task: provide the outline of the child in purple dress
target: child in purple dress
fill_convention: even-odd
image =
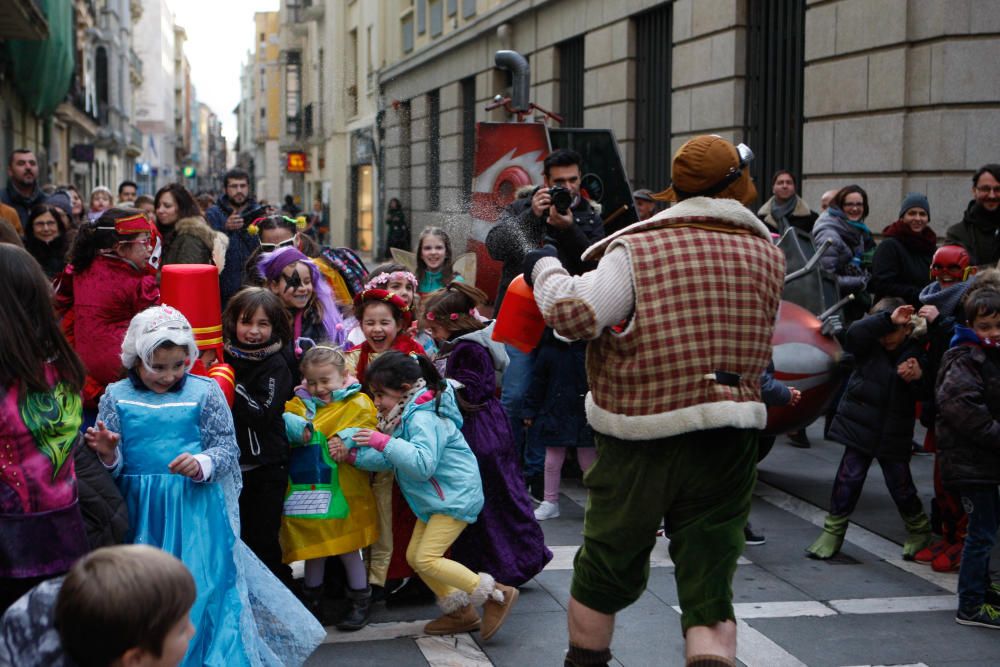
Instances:
[[[474,570],[488,572],[498,580],[519,586],[539,573],[552,558],[552,552],[544,545],[544,535],[533,514],[532,504],[523,480],[508,419],[496,395],[499,374],[507,367],[508,359],[503,345],[490,339],[494,322],[483,323],[474,316],[476,307],[485,302],[485,294],[476,288],[455,280],[444,289],[431,294],[426,300],[423,320],[440,347],[434,362],[443,376],[464,385],[456,392],[464,422],[461,430],[477,459],[483,484],[485,503],[477,521],[466,528],[452,547],[452,558]]]

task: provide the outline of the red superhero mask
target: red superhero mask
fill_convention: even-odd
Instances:
[[[974,271],[970,264],[970,257],[966,249],[958,245],[945,245],[938,249],[933,256],[930,272],[930,278],[944,284],[965,281]]]

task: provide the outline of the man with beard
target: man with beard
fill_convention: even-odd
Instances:
[[[972,193],[974,198],[969,204],[961,221],[949,227],[946,233],[947,240],[964,246],[972,256],[973,264],[980,266],[995,266],[1000,258],[1000,164],[992,163],[980,167],[974,175]]]
[[[259,240],[247,232],[245,228],[250,221],[244,221],[243,214],[259,207],[250,192],[248,172],[238,169],[232,169],[224,175],[224,193],[206,212],[206,218],[211,227],[226,234],[229,240],[224,267],[220,275],[220,288],[223,308],[231,296],[241,288],[243,267],[250,256],[259,244]]]
[[[14,208],[18,215],[22,229],[26,224],[30,210],[37,204],[42,203],[46,197],[37,183],[38,169],[37,160],[33,152],[27,149],[16,149],[9,155],[8,166],[8,183],[6,188],[0,192],[0,202]]]

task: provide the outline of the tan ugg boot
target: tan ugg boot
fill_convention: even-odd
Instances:
[[[516,588],[496,582],[490,574],[480,573],[480,582],[476,589],[470,596],[471,604],[476,604],[483,600],[483,615],[480,634],[483,641],[489,640],[501,627],[519,597],[519,592]]]
[[[469,595],[461,591],[456,591],[443,598],[438,598],[438,604],[444,613],[441,617],[427,624],[424,629],[425,634],[432,635],[446,635],[474,631],[480,627],[480,618],[474,607],[469,602]]]

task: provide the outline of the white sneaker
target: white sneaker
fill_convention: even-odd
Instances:
[[[543,521],[549,519],[558,518],[560,515],[559,506],[558,502],[543,501],[534,511],[534,516],[537,521]]]

